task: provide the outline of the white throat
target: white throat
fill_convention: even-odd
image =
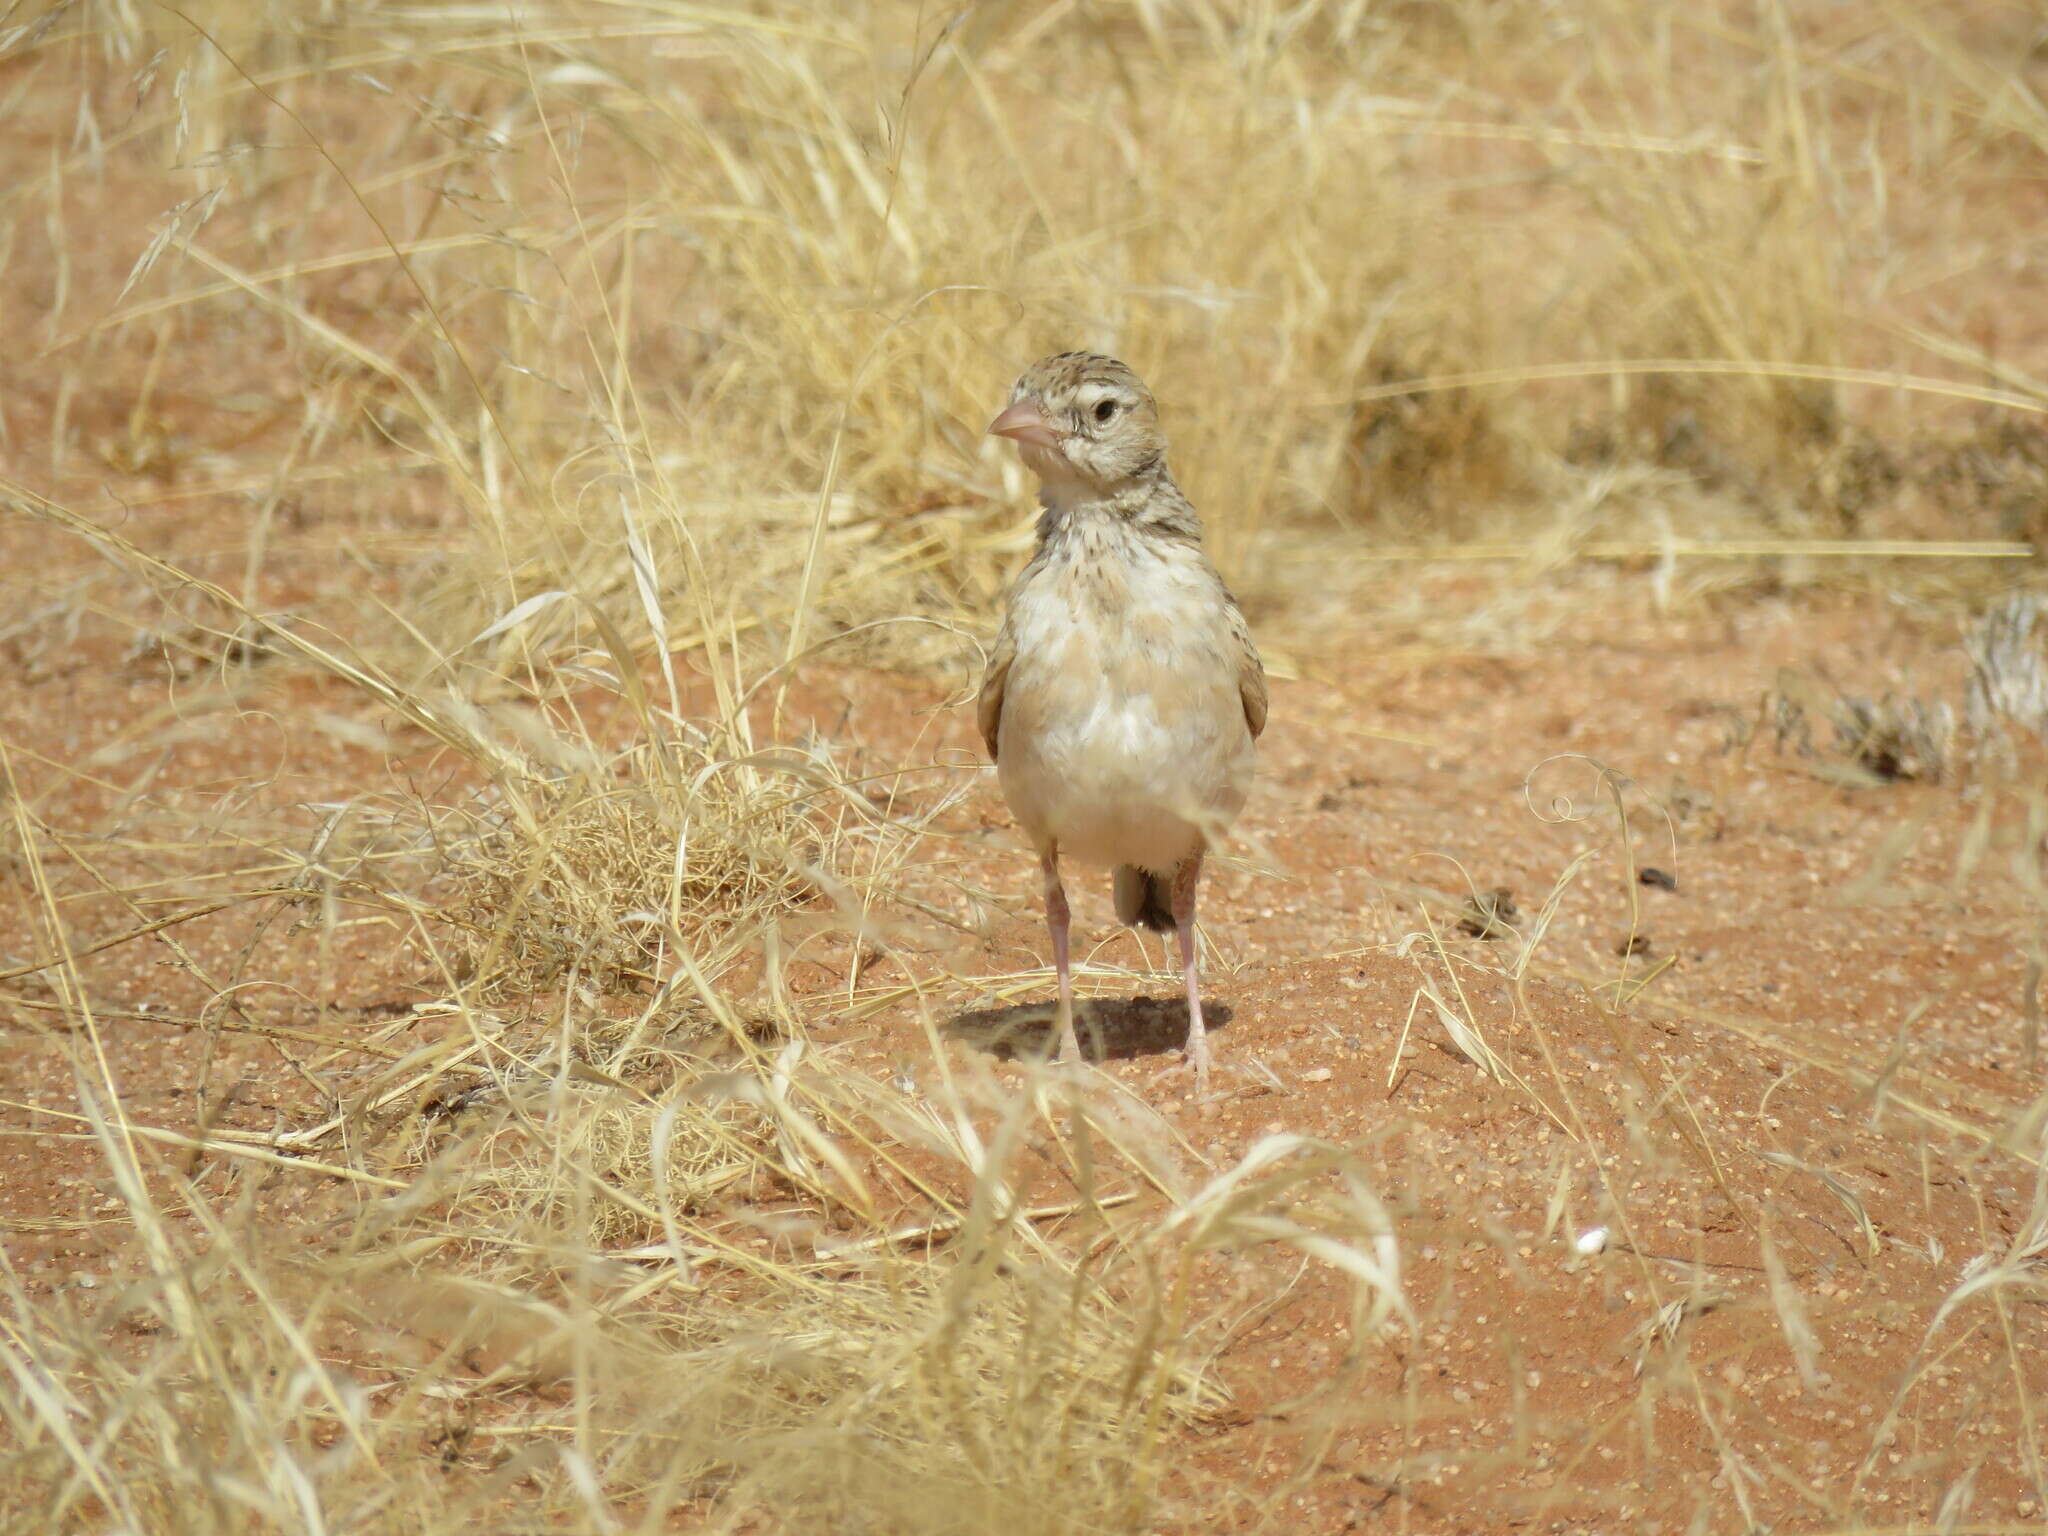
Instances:
[[[1103,490],[1091,480],[1081,475],[1066,458],[1055,450],[1026,446],[1021,456],[1025,464],[1037,477],[1040,483],[1039,498],[1042,506],[1055,513],[1063,514],[1075,508],[1107,499]]]

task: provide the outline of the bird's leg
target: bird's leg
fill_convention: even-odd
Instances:
[[[1186,989],[1188,1013],[1187,1058],[1195,1072],[1195,1096],[1198,1101],[1206,1097],[1208,1080],[1208,1051],[1198,986],[1196,936],[1195,931],[1196,892],[1202,864],[1202,850],[1198,849],[1175,869],[1171,887],[1171,908],[1175,920]]]
[[[1057,846],[1045,850],[1041,856],[1046,912],[1057,976],[1057,1005],[1055,1028],[1057,1035],[1056,1060],[1079,1056],[1071,989],[1069,950],[1070,907],[1059,876]]]

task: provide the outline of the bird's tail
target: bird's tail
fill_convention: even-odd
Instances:
[[[1175,931],[1176,925],[1171,908],[1171,876],[1151,872],[1136,866],[1122,865],[1114,870],[1114,903],[1118,920],[1128,926],[1143,926],[1161,934]]]

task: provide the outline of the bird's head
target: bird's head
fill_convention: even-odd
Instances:
[[[1015,383],[1008,406],[991,424],[988,432],[1014,440],[1023,461],[1050,488],[1066,483],[1085,492],[1104,492],[1162,468],[1166,446],[1153,396],[1126,364],[1099,354],[1072,352],[1047,357],[1029,367]]]

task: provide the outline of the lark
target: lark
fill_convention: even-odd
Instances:
[[[1240,608],[1203,550],[1201,521],[1170,473],[1155,399],[1127,365],[1106,356],[1072,351],[1043,359],[1023,373],[989,432],[1010,439],[1041,485],[1036,551],[1015,582],[979,696],[978,723],[1007,803],[1038,851],[1057,980],[1058,1054],[1078,1055],[1071,991],[1068,902],[1059,873],[1061,856],[1111,867],[1118,920],[1177,935],[1188,1006],[1187,1059],[1194,1069],[1196,1098],[1208,1096],[1209,1054],[1198,986],[1195,897],[1205,855],[1245,805],[1268,705],[1263,667]]]

